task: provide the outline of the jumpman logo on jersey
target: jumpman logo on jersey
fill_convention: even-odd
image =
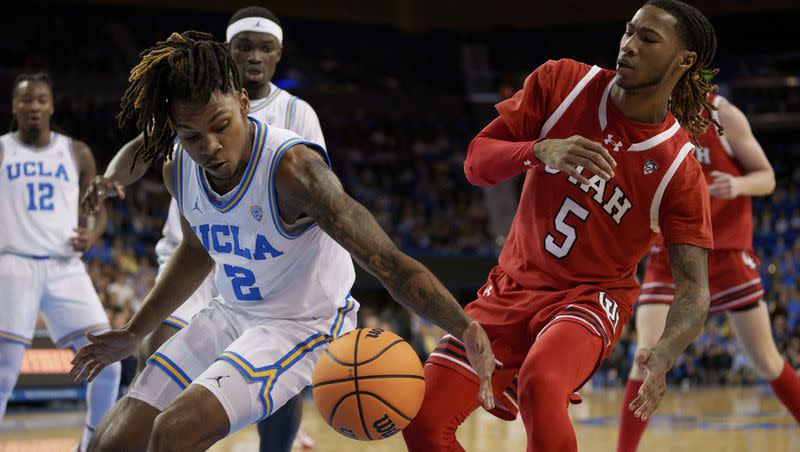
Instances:
[[[614,148],[613,151],[618,152],[620,148],[621,148],[623,143],[620,141],[614,141],[613,136],[614,135],[608,134],[606,140],[605,138],[604,143],[607,145],[611,144]]]
[[[203,213],[199,206],[199,198],[196,198],[194,205],[192,209],[194,212],[195,210],[200,213],[198,214],[203,214]]]
[[[223,378],[229,378],[230,376],[231,375],[226,375],[224,376],[212,377],[208,377],[208,379],[215,380],[217,383],[219,388],[221,385],[220,380]]]

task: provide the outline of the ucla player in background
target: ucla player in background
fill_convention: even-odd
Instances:
[[[358,304],[349,294],[355,275],[350,255],[384,284],[396,300],[464,341],[466,352],[481,381],[477,396],[488,410],[494,406],[489,380],[496,364],[486,334],[460,307],[439,281],[423,265],[400,252],[366,209],[347,195],[331,169],[324,149],[290,132],[249,117],[249,100],[240,83],[235,63],[224,45],[210,40],[207,34],[188,32],[174,35],[142,54],[142,60],[131,72],[130,83],[122,102],[121,123],[134,121],[144,133],[144,146],[136,154],[147,163],[168,159],[176,134],[181,145],[162,170],[166,185],[179,205],[183,239],[141,308],[124,328],[95,336],[76,354],[72,375],[90,380],[108,365],[136,352],[139,342],[196,290],[213,267],[219,295],[153,355],[130,391],[101,422],[92,443],[93,450],[203,450],[230,433],[270,415],[309,384],[313,367],[329,341],[355,327]]]
[[[307,102],[274,85],[271,81],[282,55],[283,32],[278,17],[264,7],[251,6],[240,9],[231,16],[226,35],[231,55],[237,67],[242,85],[247,91],[250,102],[250,115],[268,124],[287,129],[323,147],[325,142],[317,115]],[[135,151],[143,145],[143,136],[140,135],[120,149],[103,176],[95,177],[85,194],[83,204],[85,211],[92,212],[106,196],[124,196],[124,186],[134,183],[144,175],[148,165],[134,159]],[[299,393],[270,418],[259,423],[258,429],[261,440],[261,452],[289,452],[296,434],[298,446],[313,446],[312,440],[299,429],[302,413],[302,397]],[[149,336],[143,341],[139,356],[139,371],[143,370],[145,361],[170,337],[179,331],[198,312],[207,305],[216,293],[213,281],[213,275],[209,275],[199,288]],[[180,215],[176,202],[172,200],[163,230],[163,237],[156,246],[160,275],[181,240]]]
[[[17,379],[25,348],[31,345],[37,316],[41,312],[52,340],[58,346],[76,349],[87,343],[85,333],[109,329],[106,315],[80,257],[102,233],[106,221],[105,212],[101,207],[93,218],[94,224],[88,228],[79,222],[78,210],[79,190],[86,188],[96,172],[94,157],[86,144],[51,130],[50,120],[54,112],[52,81],[47,73],[21,74],[14,82],[12,105],[13,118],[10,132],[0,138],[0,420]],[[116,401],[121,370],[118,362],[103,369],[88,386],[86,424],[80,448],[85,449],[95,426]]]

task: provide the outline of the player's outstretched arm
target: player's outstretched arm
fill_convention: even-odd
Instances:
[[[317,222],[321,228],[351,254],[358,264],[378,278],[396,300],[406,308],[433,322],[465,343],[471,364],[481,378],[481,387],[479,398],[486,408],[494,407],[490,381],[495,363],[489,340],[481,326],[466,314],[455,299],[429,270],[417,261],[401,252],[381,228],[367,209],[346,194],[339,180],[326,164],[319,153],[304,145],[297,145],[289,150],[281,160],[276,173],[276,188],[280,213],[291,217],[303,214],[307,215]]]
[[[709,191],[712,196],[724,199],[731,199],[741,196],[766,196],[773,192],[776,185],[774,171],[760,144],[753,134],[751,127],[744,113],[732,104],[724,100],[719,107],[719,120],[724,129],[725,136],[731,148],[732,153],[743,169],[746,174],[738,177],[721,171],[713,171],[711,175],[713,180],[709,187]]]
[[[640,349],[635,358],[635,364],[645,369],[645,379],[639,391],[639,396],[628,406],[640,419],[647,419],[657,408],[666,390],[665,376],[677,358],[700,333],[707,315],[710,303],[707,264],[707,251],[702,248],[686,244],[671,244],[669,248],[670,261],[675,283],[675,296],[668,312],[664,332],[655,346],[650,349]]]
[[[90,343],[79,350],[72,361],[73,367],[70,373],[78,381],[86,377],[90,382],[108,364],[121,360],[136,352],[142,339],[152,331],[194,293],[213,268],[213,261],[184,218],[181,216],[183,239],[168,262],[163,273],[144,300],[141,308],[124,327],[118,330],[113,330],[96,336],[89,334]],[[165,184],[172,195],[172,168],[173,162],[167,162],[164,166],[164,176]]]
[[[135,158],[136,150],[142,146],[144,141],[143,135],[139,134],[134,139],[123,145],[111,161],[103,175],[94,176],[86,189],[82,189],[81,210],[85,215],[97,211],[105,198],[116,196],[124,199],[125,187],[134,183],[143,177],[147,169],[147,164]]]

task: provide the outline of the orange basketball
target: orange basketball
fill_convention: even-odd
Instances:
[[[340,337],[331,343],[318,360],[312,378],[313,396],[317,407],[324,420],[338,432],[350,438],[361,440],[375,440],[387,438],[397,433],[411,421],[418,411],[423,401],[425,387],[423,369],[419,359],[409,344],[392,332],[377,328],[369,329],[357,329]]]

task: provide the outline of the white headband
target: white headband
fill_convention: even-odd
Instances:
[[[278,41],[282,44],[283,35],[282,28],[275,22],[269,19],[261,17],[247,17],[236,21],[228,26],[226,32],[226,41],[231,42],[232,38],[237,34],[244,31],[250,31],[270,34],[276,37]]]

